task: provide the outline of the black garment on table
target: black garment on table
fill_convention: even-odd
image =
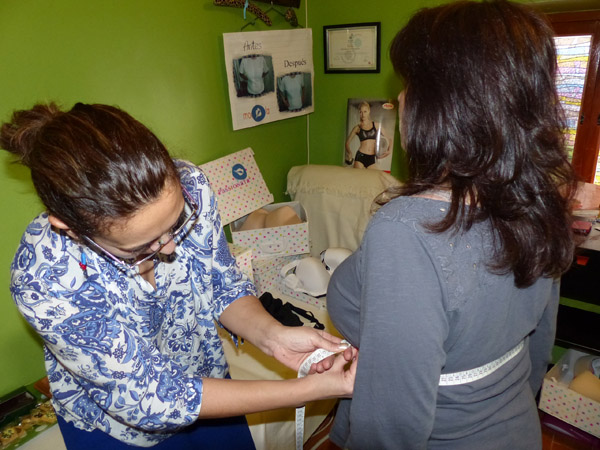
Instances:
[[[314,323],[314,328],[322,330],[325,326],[317,320],[311,312],[298,307],[288,302],[284,303],[281,299],[273,297],[271,293],[267,292],[260,296],[260,300],[264,308],[277,320],[284,325],[289,326],[303,326],[303,323],[297,315],[304,317]]]

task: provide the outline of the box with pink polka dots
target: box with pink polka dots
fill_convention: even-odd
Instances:
[[[206,175],[217,198],[219,212],[224,226],[274,201],[274,197],[269,190],[254,158],[254,153],[251,148],[247,148],[199,166]]]
[[[600,437],[600,404],[597,400],[600,396],[600,381],[595,373],[589,369],[588,361],[594,359],[591,355],[570,349],[546,375],[544,379],[539,404],[539,409],[560,419],[590,434]],[[590,371],[593,376],[585,371]]]
[[[233,243],[242,247],[251,249],[253,258],[261,258],[305,254],[310,252],[309,224],[306,212],[300,203],[296,201],[265,205],[260,209],[270,217],[275,213],[286,210],[293,214],[295,219],[286,224],[286,220],[276,222],[285,224],[278,226],[244,229],[244,222],[250,218],[246,216],[235,221],[230,225]]]

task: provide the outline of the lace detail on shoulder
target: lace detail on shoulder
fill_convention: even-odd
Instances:
[[[494,255],[493,234],[490,226],[487,222],[475,224],[469,231],[463,232],[448,231],[441,233],[433,233],[425,227],[442,219],[446,213],[448,206],[448,202],[416,197],[398,197],[387,204],[378,211],[374,217],[372,224],[381,221],[390,221],[402,223],[410,228],[424,244],[439,271],[440,283],[446,286],[447,297],[447,306],[448,311],[460,308],[471,298],[479,293],[485,295],[486,288],[491,286],[493,277],[497,276],[489,271],[488,265]]]

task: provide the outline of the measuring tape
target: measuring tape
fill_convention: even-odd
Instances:
[[[497,370],[516,356],[523,348],[525,343],[522,341],[513,348],[499,358],[489,363],[474,369],[456,373],[440,374],[439,386],[449,386],[469,383],[481,379]],[[338,352],[333,352],[323,349],[319,349],[314,352],[302,363],[298,372],[298,378],[305,377],[308,373],[312,364],[317,363],[330,356]],[[303,450],[304,432],[305,406],[296,408],[295,418],[296,432],[296,450]],[[347,341],[343,340],[342,345],[350,345]]]
[[[441,374],[439,384],[441,386],[453,386],[473,382],[483,378],[497,370],[516,356],[524,347],[524,341],[522,341],[513,348],[499,358],[491,362],[477,368],[465,371],[445,374]]]
[[[332,355],[343,351],[351,345],[347,341],[343,340],[341,344],[344,348],[337,352],[334,352],[323,349],[318,349],[311,354],[301,365],[298,371],[298,378],[305,377],[308,373],[312,364],[317,363]],[[305,407],[304,406],[296,408],[295,418],[296,432],[296,450],[302,450],[304,442],[304,431],[305,411]]]

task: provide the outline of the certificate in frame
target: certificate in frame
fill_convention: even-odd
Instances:
[[[380,73],[380,22],[369,22],[352,24],[323,26],[324,37],[324,73]]]

